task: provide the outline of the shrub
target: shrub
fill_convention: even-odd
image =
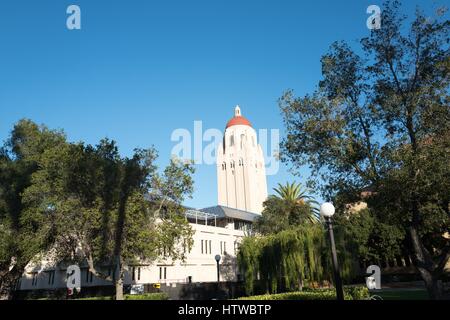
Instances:
[[[114,299],[110,296],[99,296],[97,297],[90,297],[75,299],[78,300],[112,300]]]
[[[169,296],[165,293],[147,293],[149,294],[135,295],[125,295],[125,300],[168,300]],[[98,297],[95,297],[81,298],[77,300],[113,300],[113,297],[109,296],[102,296]]]
[[[309,289],[299,292],[293,292],[277,294],[269,294],[239,298],[238,300],[335,300],[336,298],[335,289]],[[344,296],[345,300],[361,300],[365,299],[369,297],[369,292],[367,288],[363,287],[344,287]]]
[[[335,294],[328,292],[314,292],[296,292],[276,294],[270,294],[255,296],[241,298],[238,300],[335,300],[336,298]]]
[[[353,286],[351,287],[345,287],[344,290],[345,293],[350,295],[352,298],[352,300],[362,300],[366,299],[370,297],[370,294],[368,288],[364,286]]]
[[[126,295],[125,299],[128,300],[168,300],[169,298],[168,294],[164,293],[148,293],[150,294],[134,295]]]

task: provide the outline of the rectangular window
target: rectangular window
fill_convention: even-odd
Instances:
[[[212,241],[210,239],[209,241],[209,254],[211,254],[212,250],[211,249],[212,245]]]
[[[21,279],[18,279],[16,285],[16,290],[20,290],[21,286]]]
[[[54,283],[55,271],[51,271],[49,272],[48,273],[48,283],[49,285],[53,285]]]
[[[136,271],[134,266],[132,269],[132,281],[135,281],[135,271]]]
[[[223,245],[224,247],[224,251],[223,249],[225,256],[227,253],[226,246],[226,242],[224,241]]]
[[[201,240],[201,252],[203,255],[204,251],[203,252],[204,248],[203,250],[203,245],[204,241],[202,240]]]
[[[160,280],[164,280],[167,279],[167,267],[160,267],[159,270],[160,268],[159,272],[160,272],[159,278]]]
[[[93,273],[88,270],[90,269],[86,269],[86,283],[92,283],[93,281]]]
[[[223,254],[223,244],[221,240],[220,243],[220,253]]]
[[[138,280],[142,279],[141,278],[141,269],[139,266],[138,271]]]
[[[38,281],[38,273],[33,273],[32,276],[32,286],[36,286]]]

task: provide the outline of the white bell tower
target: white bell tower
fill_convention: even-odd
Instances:
[[[257,142],[257,135],[251,124],[246,118],[242,116],[240,107],[236,105],[234,116],[227,124],[222,144],[220,144],[217,153],[218,198],[218,204],[224,206],[254,213],[261,214],[263,207],[263,203],[267,197],[267,186],[264,157],[261,146]]]

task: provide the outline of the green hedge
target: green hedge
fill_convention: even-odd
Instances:
[[[350,295],[353,298],[350,300],[364,300],[369,298],[370,297],[370,293],[367,287],[363,286],[353,286],[351,287],[345,287],[344,290],[345,293]]]
[[[101,296],[97,297],[91,297],[83,298],[73,299],[76,300],[113,300],[113,297],[109,296]]]
[[[124,298],[127,300],[168,300],[169,298],[169,296],[165,293],[148,293],[150,294],[136,295],[128,295]]]
[[[335,289],[308,289],[300,292],[293,292],[277,294],[268,294],[256,296],[246,297],[239,298],[238,300],[335,300],[336,298]],[[365,287],[345,287],[344,290],[344,296],[345,300],[363,300],[369,298],[369,290]]]
[[[168,300],[169,296],[165,293],[147,293],[149,294],[135,295],[125,295],[125,300]],[[102,297],[93,297],[77,299],[78,300],[113,300],[114,298],[110,296],[104,296]]]

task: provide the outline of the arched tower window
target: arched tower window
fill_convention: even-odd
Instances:
[[[233,146],[234,144],[234,135],[231,135],[230,138],[230,146]]]

